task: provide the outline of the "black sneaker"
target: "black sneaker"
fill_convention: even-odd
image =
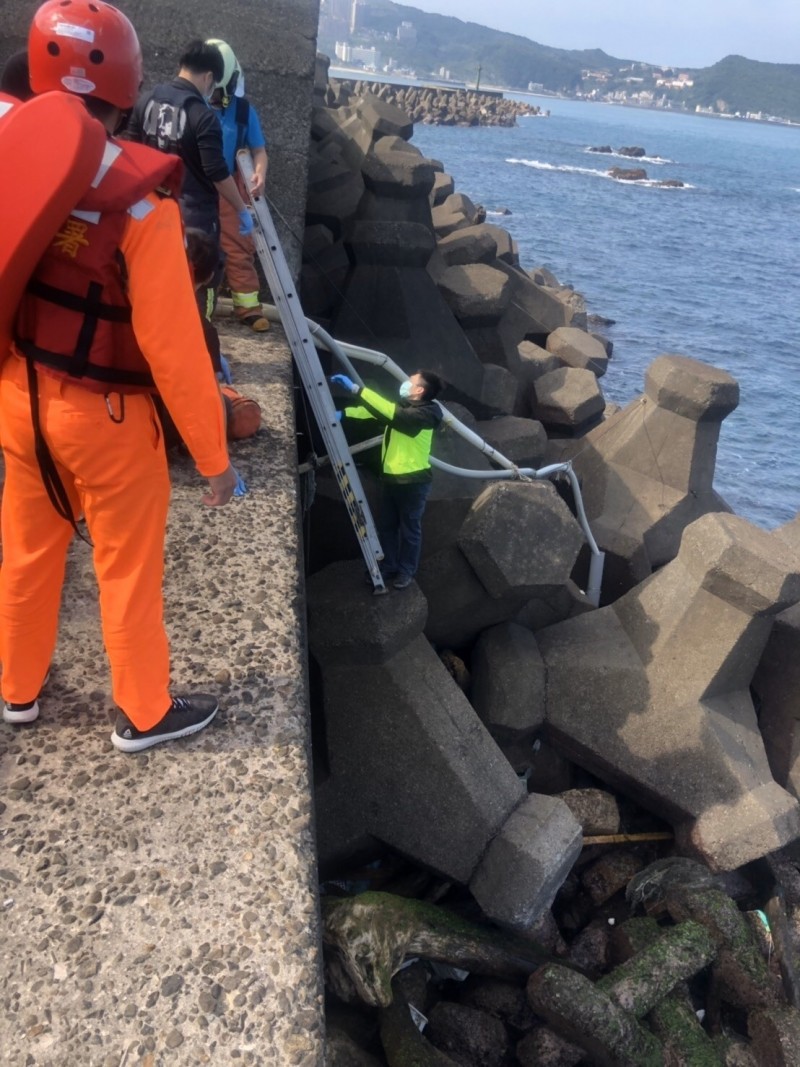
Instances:
[[[5,703],[3,710],[3,719],[6,723],[15,724],[21,724],[30,723],[36,720],[39,714],[39,709],[38,700],[26,703]]]
[[[155,726],[145,731],[138,730],[123,711],[118,711],[115,729],[111,736],[112,744],[118,749],[124,752],[138,752],[158,744],[190,735],[201,730],[211,722],[218,710],[219,705],[216,698],[210,695],[196,694],[190,697],[175,697],[170,708],[165,715]]]
[[[37,700],[25,703],[5,703],[3,709],[3,720],[8,723],[13,724],[24,724],[33,722],[39,717],[39,705]],[[50,673],[49,668],[40,688],[44,689],[49,680]]]
[[[412,583],[413,577],[410,575],[400,573],[392,583],[394,588],[400,590],[408,588]]]

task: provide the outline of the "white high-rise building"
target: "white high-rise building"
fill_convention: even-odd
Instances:
[[[365,5],[363,0],[352,0],[350,11],[350,21],[349,28],[351,34],[357,31],[360,26],[360,18],[361,10]]]

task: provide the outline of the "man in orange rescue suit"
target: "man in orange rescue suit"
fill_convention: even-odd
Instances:
[[[0,651],[4,721],[29,724],[39,716],[38,698],[54,650],[67,549],[81,515],[85,516],[98,583],[104,640],[111,667],[113,695],[119,709],[111,742],[122,751],[133,752],[202,730],[215,716],[219,704],[212,695],[170,696],[169,651],[162,616],[163,551],[170,487],[162,435],[151,394],[158,389],[210,490],[203,500],[210,507],[229,501],[237,480],[228,458],[218,389],[207,355],[186,256],[178,206],[163,190],[180,188],[181,161],[143,146],[118,142],[111,136],[135,101],[142,78],[141,52],[135,29],[120,11],[101,0],[49,0],[36,11],[28,40],[31,82],[35,94],[56,90],[78,94],[109,133],[104,158],[93,185],[63,225],[40,262],[20,306],[12,348],[0,371],[0,433],[6,468],[2,513],[3,566],[0,572]]]

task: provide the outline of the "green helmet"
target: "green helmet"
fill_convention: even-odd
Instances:
[[[222,89],[224,97],[229,99],[235,95],[237,85],[242,81],[243,73],[234,51],[228,43],[220,39],[209,39],[204,43],[216,46],[222,55],[224,67],[222,79],[216,83],[216,87]]]

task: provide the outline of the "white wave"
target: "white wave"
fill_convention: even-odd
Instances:
[[[648,179],[633,181],[614,177],[607,171],[568,165],[557,165],[537,160],[531,160],[512,158],[506,158],[505,163],[523,165],[539,170],[555,172],[583,174],[614,181],[619,184],[643,187],[677,189],[695,189],[693,185],[686,183],[681,187],[671,187],[663,186],[660,180],[654,179]]]
[[[645,163],[658,166],[670,164],[675,164],[675,161],[665,157],[651,156],[634,157],[614,152],[609,153],[593,151],[588,147],[583,150],[587,154],[609,158],[616,158],[628,161],[630,164]]]
[[[549,163],[536,160],[509,158],[504,161],[510,164],[517,164],[527,166],[536,169],[548,171],[570,173],[579,173],[603,177],[608,177],[608,174],[604,171],[568,165],[556,165]]]
[[[685,183],[680,186],[674,186],[664,185],[663,180],[653,179],[634,181],[622,179],[612,179],[620,184],[627,185],[632,185],[642,187],[665,189],[668,191],[676,191],[691,190],[697,187],[689,183]]]

